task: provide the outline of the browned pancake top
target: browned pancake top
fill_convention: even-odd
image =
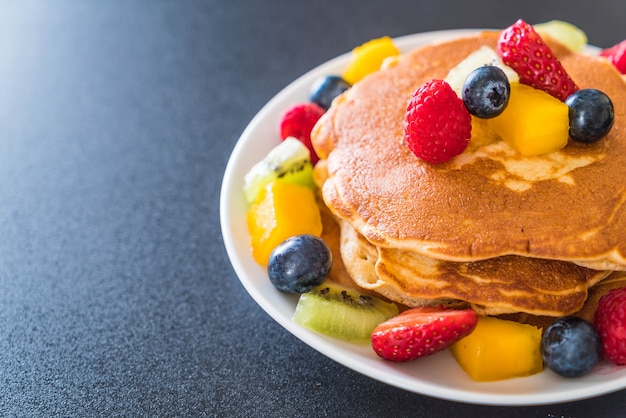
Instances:
[[[611,96],[615,109],[615,123],[607,137],[590,146],[571,141],[563,150],[545,157],[523,158],[492,150],[490,155],[480,156],[481,148],[471,147],[463,154],[447,163],[433,165],[420,160],[410,152],[403,139],[403,123],[407,102],[415,90],[427,80],[444,77],[451,68],[483,44],[495,48],[498,32],[486,32],[475,36],[423,47],[405,55],[395,66],[368,76],[337,100],[318,124],[313,133],[313,141],[320,157],[327,160],[328,179],[323,186],[323,198],[334,213],[351,224],[372,243],[378,246],[409,250],[428,256],[455,261],[468,261],[513,254],[572,261],[598,269],[626,269],[626,145],[624,127],[626,120],[626,85],[615,69],[604,59],[571,53],[557,44],[550,45],[570,75],[580,88],[594,87]]]

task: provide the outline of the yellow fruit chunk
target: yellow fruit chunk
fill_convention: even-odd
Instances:
[[[251,247],[253,257],[260,265],[267,265],[271,253],[276,246],[291,236],[306,234],[320,235],[322,230],[321,216],[315,198],[314,192],[309,188],[305,186],[277,181],[272,181],[261,191],[257,200],[249,208],[246,221],[250,235]]]
[[[524,156],[539,155],[559,150],[566,145],[569,138],[569,110],[566,104],[543,91],[518,83],[511,83],[511,95],[509,99],[509,103],[500,116],[491,119],[490,123],[497,133],[514,148]]]
[[[491,317],[481,317],[472,333],[452,345],[450,349],[454,357],[464,370],[476,381],[493,381],[532,375],[543,370],[543,364],[540,349],[540,343],[542,335],[541,329],[533,326]]]
[[[379,70],[385,59],[399,55],[400,51],[394,44],[390,37],[386,36],[377,39],[373,39],[353,49],[351,61],[342,76],[348,83],[353,84],[357,82],[367,75]]]

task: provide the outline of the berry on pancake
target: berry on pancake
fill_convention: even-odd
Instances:
[[[626,40],[625,40],[609,48],[602,50],[599,55],[608,59],[617,69],[621,74],[626,74]]]
[[[541,37],[532,26],[520,19],[514,24],[502,31],[498,41],[497,49],[505,64],[511,67],[518,73],[521,83],[542,90],[563,101],[571,94],[578,90],[577,86],[567,73],[548,45],[544,43]]]
[[[463,102],[446,81],[434,79],[423,84],[414,94],[408,104],[404,124],[404,138],[410,150],[419,158],[432,163],[446,162],[466,149],[471,135],[471,116]]]

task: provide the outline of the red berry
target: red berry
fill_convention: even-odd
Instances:
[[[478,318],[472,309],[455,310],[441,306],[439,307],[429,307],[411,308],[383,323],[377,326],[372,333],[372,347],[379,356],[385,359],[398,362],[407,361],[430,355],[443,350],[455,342],[467,335],[475,328]]]
[[[614,65],[621,74],[626,74],[626,40],[625,40],[609,48],[602,50],[599,55],[608,58],[610,62]]]
[[[314,126],[320,118],[326,112],[323,108],[314,103],[298,104],[287,110],[283,115],[280,122],[280,135],[283,140],[289,137],[295,137],[307,146],[311,154],[311,161],[314,165],[319,159],[311,143],[311,132]]]
[[[563,101],[571,94],[579,89],[566,72],[559,60],[555,57],[549,46],[545,44],[541,37],[532,26],[520,19],[516,23],[502,31],[498,41],[497,49],[504,63],[513,68],[519,76],[521,83],[542,90]]]
[[[614,289],[605,294],[600,300],[595,314],[594,325],[599,333],[602,344],[602,353],[605,358],[619,365],[626,365],[626,287]]]
[[[463,102],[446,81],[440,80],[432,80],[423,84],[414,94],[408,104],[404,124],[404,138],[410,150],[419,158],[432,163],[439,163],[447,161],[466,150],[471,134],[471,117]]]

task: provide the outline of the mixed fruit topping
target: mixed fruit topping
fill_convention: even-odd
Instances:
[[[407,107],[405,126],[405,140],[410,150],[419,158],[431,163],[445,162],[462,153],[467,146],[469,140],[467,130],[472,130],[472,124],[463,113],[468,113],[479,119],[490,119],[485,124],[495,131],[497,135],[523,156],[541,155],[560,150],[567,145],[570,138],[585,143],[594,142],[606,136],[612,127],[614,116],[613,104],[608,96],[599,90],[591,89],[580,90],[535,28],[521,19],[501,32],[495,52],[486,46],[470,56],[450,71],[443,84],[451,84],[457,95],[443,100],[437,97],[439,118],[433,126],[454,126],[455,129],[418,128],[414,125],[423,125],[423,116],[416,110],[436,94],[424,94],[423,89],[433,81],[428,81],[414,93]],[[579,31],[571,29],[571,25],[553,22],[542,27],[544,32],[553,34],[561,28],[567,34],[566,38],[578,48],[578,44],[570,39],[587,39],[578,35]],[[468,112],[458,110],[458,97]]]
[[[411,361],[449,349],[461,368],[476,381],[491,381],[531,375],[542,371],[545,367],[562,376],[573,377],[585,375],[603,358],[619,365],[626,365],[626,288],[612,290],[599,300],[594,323],[572,316],[557,319],[545,329],[493,317],[479,317],[472,309],[455,309],[443,306],[408,308],[387,301],[380,297],[326,280],[333,263],[332,253],[321,237],[322,223],[312,171],[318,159],[311,144],[311,131],[336,98],[364,77],[379,70],[386,60],[399,56],[400,52],[391,38],[385,37],[369,41],[353,50],[352,59],[342,75],[326,75],[314,81],[307,101],[287,109],[279,122],[279,135],[282,141],[249,171],[244,180],[243,190],[248,204],[247,222],[253,258],[267,269],[270,282],[280,291],[300,295],[293,318],[296,323],[322,334],[354,342],[368,342],[376,354],[384,359],[397,362]],[[485,46],[471,54],[449,72],[445,79],[427,81],[409,98],[404,123],[404,139],[409,149],[419,158],[434,164],[448,161],[465,150],[473,134],[492,132],[524,156],[550,153],[566,146],[570,138],[585,143],[595,142],[606,136],[612,127],[614,115],[611,99],[599,90],[578,88],[543,40],[541,33],[557,39],[574,51],[581,51],[588,41],[583,31],[565,22],[554,21],[532,26],[520,20],[502,32],[496,50]],[[626,41],[600,52],[623,73],[626,69],[626,45]]]

